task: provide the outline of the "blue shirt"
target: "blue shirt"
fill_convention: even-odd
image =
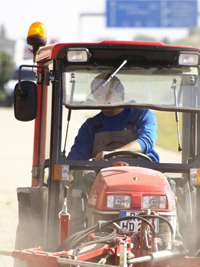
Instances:
[[[87,119],[85,123],[80,127],[78,134],[75,139],[74,145],[72,146],[71,150],[68,155],[67,159],[72,160],[88,160],[92,157],[92,153],[95,134],[102,131],[118,131],[127,129],[131,129],[132,133],[136,134],[135,140],[140,144],[142,153],[147,155],[154,161],[159,161],[159,156],[154,148],[157,137],[157,122],[155,114],[152,111],[143,109],[129,109],[125,108],[122,112],[115,116],[106,116],[101,112],[92,118]],[[131,127],[130,122],[133,122]]]

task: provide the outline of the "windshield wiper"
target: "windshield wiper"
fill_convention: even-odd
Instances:
[[[129,61],[130,57],[129,57],[122,62],[122,63],[113,74],[111,74],[107,80],[102,86],[103,87],[109,82],[112,80],[112,79],[121,68]]]

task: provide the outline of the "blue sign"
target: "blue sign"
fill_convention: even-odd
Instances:
[[[106,9],[107,27],[133,27],[137,28],[144,27],[186,27],[197,27],[198,7],[197,0],[106,0]]]

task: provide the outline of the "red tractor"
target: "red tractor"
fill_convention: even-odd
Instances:
[[[28,66],[37,70],[37,82],[21,81],[20,72],[24,65],[19,67],[19,82],[15,88],[14,110],[16,119],[23,121],[35,120],[34,144],[32,174],[32,186],[28,188],[18,188],[19,214],[19,222],[16,239],[16,250],[12,253],[18,266],[25,262],[27,267],[38,266],[36,267],[69,265],[76,266],[111,266],[115,265],[126,266],[146,266],[150,265],[167,266],[200,266],[199,250],[200,246],[200,237],[198,223],[200,215],[198,205],[200,198],[199,186],[200,182],[200,121],[199,48],[168,45],[159,42],[109,41],[98,43],[60,43],[45,47],[45,30],[43,24],[35,23],[30,27],[27,41],[33,48],[35,65]],[[181,163],[155,162],[145,154],[128,151],[106,155],[107,160],[79,160],[67,158],[67,152],[70,148],[66,148],[70,134],[75,135],[70,126],[70,119],[77,119],[80,112],[104,109],[111,110],[115,108],[149,109],[165,113],[174,112],[177,124],[178,138],[178,150],[182,156]],[[101,102],[95,100],[90,86],[95,77],[103,74],[107,76],[106,84],[117,77],[124,86],[124,100],[108,101],[111,91],[107,92],[105,100]],[[71,173],[84,183],[84,173],[94,178],[91,189],[83,191],[83,187],[76,188],[76,179],[70,183]],[[182,143],[180,139],[178,113],[182,113]]]

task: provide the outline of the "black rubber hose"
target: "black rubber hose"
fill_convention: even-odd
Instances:
[[[62,251],[67,245],[68,244],[67,250],[74,248],[74,246],[76,246],[81,242],[86,239],[88,235],[99,229],[99,224],[96,225],[91,227],[74,234],[63,241],[63,242],[58,248],[56,251]],[[106,222],[101,224],[101,228],[103,228],[110,224],[111,224],[114,222],[116,222],[124,220],[137,219],[142,221],[149,225],[152,231],[154,238],[155,236],[155,231],[153,225],[147,220],[146,219],[139,216],[126,216],[118,218]],[[70,244],[71,240],[73,242]]]
[[[80,235],[75,239],[74,238],[70,244],[69,242],[68,249],[75,249],[77,245],[78,245],[82,242],[84,242],[87,237],[91,234],[98,230],[99,228],[98,224],[97,226],[96,224],[95,227],[89,228],[89,231],[86,231]]]
[[[143,218],[139,216],[124,216],[126,217],[122,217],[115,219],[109,221],[101,224],[101,228],[103,228],[110,224],[113,224],[111,223],[116,222],[124,220],[132,219],[136,219],[144,221],[145,223],[149,225],[152,231],[154,236],[155,236],[155,232],[154,228],[150,222],[144,218]],[[74,248],[86,238],[88,234],[88,232],[87,232],[83,235],[81,234],[80,238],[79,238],[76,240],[73,239],[74,242],[71,244],[69,244],[68,249],[72,249]],[[99,229],[99,225],[96,225],[97,229]],[[89,233],[92,233],[92,231],[89,231]]]
[[[73,254],[74,256],[78,256],[79,253],[82,248],[93,244],[101,243],[105,243],[111,241],[115,238],[117,237],[117,232],[115,228],[104,228],[106,229],[102,229],[107,232],[109,231],[107,230],[111,230],[113,231],[109,234],[105,236],[104,236],[98,240],[95,240],[87,242],[79,246],[74,250]],[[116,243],[114,242],[113,242],[114,244]]]
[[[89,228],[83,230],[73,234],[64,240],[57,249],[56,252],[58,252],[64,250],[64,249],[67,245],[68,244],[75,239],[80,238],[78,237],[84,235],[84,234],[89,232],[92,231],[92,232],[96,229],[97,225],[96,225],[94,226],[93,226]]]
[[[140,215],[141,217],[148,218],[157,218],[162,220],[166,222],[168,225],[170,229],[172,236],[174,233],[174,232],[173,228],[171,224],[165,217],[157,215]]]
[[[142,221],[149,225],[152,231],[154,238],[155,236],[155,230],[153,226],[149,221],[144,218],[143,218],[140,216],[125,216],[123,217],[117,218],[112,220],[105,223],[102,223],[102,227],[104,227],[110,224],[111,223],[120,221],[124,220],[137,219]]]

